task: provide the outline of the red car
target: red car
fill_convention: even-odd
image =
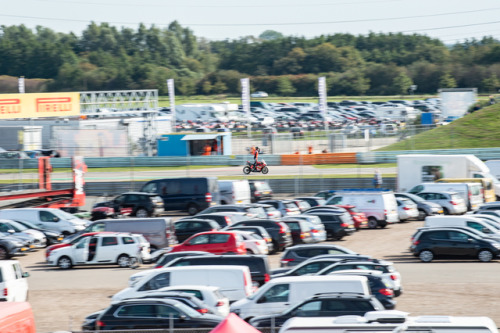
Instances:
[[[204,232],[198,233],[185,240],[184,242],[173,247],[169,253],[185,251],[203,251],[215,254],[240,254],[242,255],[247,253],[244,242],[240,235],[234,232],[228,231],[210,231],[208,232]]]
[[[75,244],[83,238],[89,237],[99,233],[104,233],[102,232],[90,232],[88,233],[84,233],[75,237],[68,241],[64,241],[61,243],[52,245],[47,247],[45,255],[47,259],[48,257],[53,250],[58,249],[64,247],[70,246]],[[111,233],[113,232],[108,232]]]
[[[357,230],[361,228],[367,228],[368,226],[368,220],[365,214],[364,213],[359,211],[355,206],[351,205],[335,205],[339,207],[344,208],[350,213],[352,218],[354,222],[354,225]]]

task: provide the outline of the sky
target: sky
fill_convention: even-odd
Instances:
[[[29,28],[40,26],[46,27],[58,32],[68,33],[72,32],[80,36],[82,31],[93,21],[99,24],[105,22],[117,27],[126,27],[136,29],[141,22],[148,27],[152,25],[165,29],[171,21],[177,20],[183,27],[189,27],[197,37],[213,40],[235,39],[246,36],[258,36],[266,30],[275,30],[286,36],[312,37],[337,33],[349,33],[355,35],[365,35],[371,32],[379,33],[400,32],[407,34],[417,33],[440,39],[447,45],[473,38],[479,39],[485,36],[491,36],[500,40],[500,0],[494,0],[331,0],[254,0],[250,1],[226,0],[43,0],[0,0],[0,25],[10,26],[23,24]]]

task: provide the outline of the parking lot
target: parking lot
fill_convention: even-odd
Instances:
[[[341,241],[335,242],[352,250],[378,258],[393,261],[396,269],[402,274],[403,294],[397,298],[397,310],[409,312],[413,315],[433,314],[479,316],[489,316],[500,326],[500,301],[496,298],[500,293],[500,285],[498,281],[500,274],[500,261],[493,261],[489,263],[481,263],[476,260],[436,260],[429,264],[422,263],[408,252],[411,234],[424,222],[412,222],[389,225],[386,229],[361,230]],[[109,303],[109,297],[127,286],[128,277],[137,271],[110,266],[80,267],[65,271],[60,269],[47,267],[44,262],[44,251],[40,250],[19,258],[23,267],[29,274],[29,300],[34,310],[38,333],[61,331],[79,331],[84,317],[93,312],[106,307]],[[269,256],[271,268],[278,268],[281,253]],[[138,270],[149,269],[151,265],[142,265]]]

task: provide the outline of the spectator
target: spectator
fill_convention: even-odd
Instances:
[[[383,182],[381,173],[379,169],[377,168],[375,171],[373,180],[373,184],[375,188],[380,188]]]

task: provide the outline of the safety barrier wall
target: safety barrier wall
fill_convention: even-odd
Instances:
[[[356,163],[356,153],[323,153],[321,154],[293,154],[281,155],[281,165],[303,165],[326,164],[351,164]]]

